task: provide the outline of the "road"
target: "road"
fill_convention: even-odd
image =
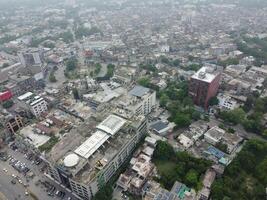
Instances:
[[[4,162],[5,161],[0,161],[0,191],[5,195],[8,200],[18,200],[23,199],[28,200],[28,199],[32,200],[33,199],[28,196],[27,198],[25,195],[25,190],[27,190],[35,195],[40,200],[53,200],[58,199],[60,198],[48,196],[46,190],[46,188],[41,184],[36,185],[36,184],[40,179],[42,182],[47,181],[51,183],[59,190],[64,191],[66,194],[64,200],[65,200],[70,196],[71,196],[73,200],[77,199],[73,197],[71,193],[67,191],[63,188],[55,184],[44,175],[40,170],[42,166],[42,163],[38,166],[32,163],[24,157],[24,154],[23,154],[18,151],[14,151],[8,148],[5,148],[6,152],[13,157],[22,162],[26,163],[26,164],[36,176],[32,179],[28,178],[28,182],[27,182],[27,178],[21,174],[11,166],[10,166],[8,161]],[[11,182],[12,178],[12,174],[19,176],[23,183],[28,183],[30,185],[26,188],[21,184],[19,184],[18,180],[17,182],[14,186]],[[8,172],[7,173],[3,171],[4,168],[8,170]],[[18,198],[18,195],[20,195],[20,198]]]
[[[12,172],[10,172],[10,168],[6,168],[8,169],[8,172],[7,173],[3,171],[3,167],[4,166],[1,160],[0,163],[1,167],[0,172],[0,190],[5,197],[6,199],[11,200],[32,200],[29,196],[25,196],[25,190],[24,186],[18,183],[18,180],[17,182],[14,186],[11,182],[11,180],[14,178],[10,175],[12,175]]]

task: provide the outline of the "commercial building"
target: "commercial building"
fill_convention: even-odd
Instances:
[[[0,92],[0,103],[10,99],[12,96],[12,95],[11,91],[3,91],[5,92]]]
[[[46,67],[44,63],[44,53],[43,49],[31,48],[33,49],[28,49],[24,51],[19,52],[18,55],[19,58],[22,65],[25,69],[25,72],[35,76],[35,79],[42,79],[46,72]]]
[[[32,113],[35,117],[40,117],[40,115],[48,110],[48,106],[46,101],[43,97],[36,95],[35,96],[32,92],[28,92],[18,97],[19,102],[20,100],[20,105],[25,108],[28,108]]]
[[[209,100],[216,95],[218,91],[220,78],[221,74],[221,70],[215,66],[210,66],[206,67],[203,67],[191,77],[189,87],[189,94],[193,99],[194,103],[199,106],[201,106],[207,109],[209,104]]]
[[[24,67],[29,66],[42,64],[44,58],[43,56],[43,52],[41,50],[37,49],[29,49],[26,51],[22,51],[18,53],[19,58],[21,63]]]
[[[47,176],[61,184],[65,187],[69,189],[81,199],[86,200],[92,199],[99,189],[105,185],[127,159],[131,154],[135,147],[144,136],[147,131],[147,121],[144,116],[135,117],[130,120],[125,119],[113,114],[111,114],[99,124],[95,127],[91,127],[93,131],[88,130],[89,137],[85,137],[76,130],[68,134],[52,148],[49,154],[45,155],[44,160],[48,165],[48,169]],[[88,123],[92,123],[92,118]]]
[[[128,112],[138,116],[139,115],[146,115],[150,113],[156,106],[156,92],[148,88],[141,86],[137,85],[139,86],[136,86],[128,92],[128,94],[123,97],[119,100],[117,104],[118,108],[121,108]]]

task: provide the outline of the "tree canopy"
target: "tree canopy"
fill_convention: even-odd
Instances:
[[[211,162],[207,160],[200,158],[195,158],[186,152],[175,152],[173,148],[168,142],[158,141],[156,148],[153,155],[153,161],[155,164],[160,175],[160,177],[158,180],[166,189],[170,189],[173,185],[175,181],[179,181],[185,184],[189,187],[192,187],[198,191],[201,187],[201,177],[205,172],[211,164]]]
[[[263,199],[266,197],[265,188],[267,184],[267,143],[262,141],[256,140],[249,140],[245,145],[241,151],[237,156],[225,170],[224,175],[213,183],[211,195],[212,195],[212,199],[219,200],[224,200],[225,198],[239,200],[253,200]]]
[[[76,69],[78,65],[78,60],[75,58],[70,58],[72,59],[68,59],[66,63],[66,70],[68,71],[72,71]]]

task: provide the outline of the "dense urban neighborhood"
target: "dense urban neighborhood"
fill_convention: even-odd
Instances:
[[[263,0],[61,0],[0,0],[0,200],[181,200],[267,200],[267,1]]]

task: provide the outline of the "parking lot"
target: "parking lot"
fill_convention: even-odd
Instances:
[[[0,167],[1,173],[5,177],[0,179],[0,191],[5,195],[7,199],[17,200],[22,199],[31,199],[50,200],[54,199],[71,200],[76,200],[77,198],[73,197],[71,193],[58,185],[54,183],[46,177],[43,173],[46,167],[45,165],[39,157],[34,155],[32,152],[23,150],[15,145],[10,145],[0,152],[2,152],[0,163]],[[16,194],[16,196],[13,195]]]

